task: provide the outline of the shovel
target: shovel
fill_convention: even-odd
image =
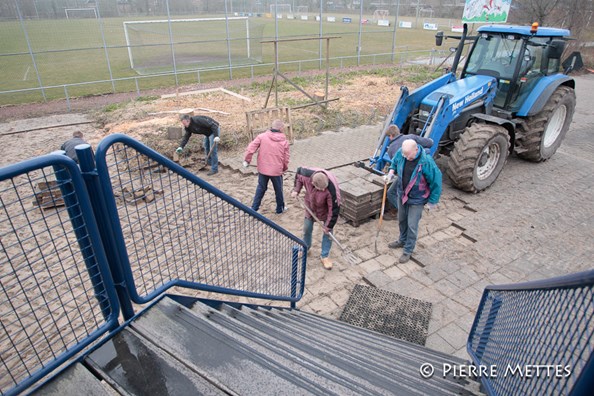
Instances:
[[[328,232],[328,234],[332,239],[339,247],[343,253],[343,257],[348,264],[352,265],[356,265],[363,261],[353,253],[351,249],[342,245],[335,237],[332,232]],[[321,227],[324,227],[324,223],[320,221],[301,199],[297,196],[296,198],[299,203],[312,217]]]
[[[208,161],[212,154],[218,143],[216,142],[214,142],[209,152],[204,161],[204,164],[199,166],[198,171],[200,171],[204,169],[208,166]]]
[[[381,229],[383,218],[385,208],[385,204],[387,193],[387,183],[384,183],[384,186],[383,195],[381,208],[380,215],[377,232],[375,237],[375,241],[374,246],[375,244],[375,250],[376,254],[379,254],[377,244],[379,236]]]

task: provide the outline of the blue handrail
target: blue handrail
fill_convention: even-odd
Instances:
[[[99,234],[79,168],[73,160],[62,155],[51,154],[0,168],[0,220],[5,226],[0,234],[0,244],[4,253],[0,259],[3,275],[0,279],[0,318],[5,332],[0,355],[3,366],[8,372],[0,377],[0,394],[16,395],[70,359],[106,333],[118,327],[119,305]],[[43,191],[51,194],[52,204],[57,204],[57,191],[62,190],[65,209],[44,209],[30,205],[30,199],[38,203],[34,182],[56,183],[55,188]],[[75,309],[65,307],[66,302],[77,305]],[[79,249],[72,249],[72,243],[79,243]],[[84,260],[82,272],[78,264]]]
[[[306,265],[306,246],[302,240],[232,197],[219,190],[164,156],[123,134],[113,134],[101,141],[96,152],[97,171],[106,200],[106,204],[114,235],[118,243],[120,262],[132,301],[142,305],[174,286],[248,297],[295,302],[303,296]],[[137,289],[144,280],[137,273],[146,268],[136,262],[136,282],[129,257],[131,253],[128,249],[140,249],[137,244],[127,246],[122,228],[122,219],[131,224],[133,216],[150,216],[148,211],[155,216],[164,214],[168,221],[164,224],[157,220],[138,226],[143,233],[147,227],[162,230],[164,226],[171,228],[171,234],[179,233],[181,226],[186,234],[176,240],[172,237],[172,247],[167,250],[163,241],[153,232],[150,236],[154,246],[166,255],[175,252],[177,243],[180,247],[185,243],[196,249],[195,244],[209,244],[197,246],[209,254],[210,260],[209,265],[214,266],[231,256],[249,261],[250,257],[265,250],[260,244],[272,243],[275,238],[284,238],[285,244],[290,241],[292,246],[287,246],[286,258],[292,267],[287,269],[287,292],[275,294],[259,290],[245,290],[233,284],[241,284],[240,273],[227,286],[200,281],[199,274],[189,274],[191,279],[184,279],[181,274],[188,275],[189,269],[175,268],[170,277],[157,287],[140,294]],[[124,203],[119,209],[114,196],[120,192],[114,190],[114,185],[128,188],[161,186],[165,184],[176,185],[161,194],[170,199],[194,199],[201,203],[207,200],[215,209],[205,206],[203,212],[192,213],[187,207],[189,222],[206,226],[210,224],[203,218],[210,216],[212,221],[219,215],[230,215],[250,230],[236,230],[207,238],[187,237],[188,228],[182,219],[183,211],[173,208],[164,204],[158,211],[155,207],[140,214],[138,207],[129,211]],[[246,242],[251,244],[241,252],[235,252],[236,248],[243,247],[233,243],[233,232],[249,232],[257,234],[261,239]],[[267,263],[271,271],[277,269],[273,259],[286,259],[277,251],[270,251],[271,261]],[[234,251],[222,251],[207,239],[217,239]],[[144,246],[148,246],[149,230],[145,237],[144,233],[138,240]],[[140,160],[149,170],[143,171],[140,165],[130,171],[130,164],[140,164]],[[255,268],[234,267],[231,272],[251,271]],[[293,247],[299,247],[299,260],[293,260]],[[258,276],[266,276],[266,268],[257,268]],[[163,166],[164,172],[156,174],[149,171]],[[176,256],[166,259],[168,269],[174,259],[179,261]],[[194,257],[202,256],[202,252],[195,253]],[[200,272],[200,262],[190,266],[197,266]],[[137,257],[145,253],[138,251]],[[150,259],[143,261],[150,265]],[[211,280],[218,278],[214,274]],[[108,157],[113,164],[108,164]]]
[[[475,365],[495,367],[497,376],[481,376],[481,382],[489,395],[526,395],[559,394],[586,395],[594,388],[594,366],[592,354],[594,347],[594,270],[560,277],[517,284],[489,286],[485,288],[468,340],[467,349]]]

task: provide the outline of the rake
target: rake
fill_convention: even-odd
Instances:
[[[347,247],[342,245],[335,237],[332,232],[328,232],[328,234],[337,245],[338,245],[342,252],[342,256],[347,263],[351,265],[356,265],[363,261],[357,256],[353,253],[351,249]],[[320,221],[305,203],[297,196],[296,198],[302,208],[304,208],[321,227],[324,227],[324,223]]]

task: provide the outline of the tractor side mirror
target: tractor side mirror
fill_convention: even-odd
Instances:
[[[443,42],[444,34],[444,32],[442,31],[438,31],[435,36],[436,44],[436,46],[441,46]]]
[[[552,40],[550,44],[547,52],[549,60],[550,59],[560,59],[565,48],[566,44],[564,40]]]

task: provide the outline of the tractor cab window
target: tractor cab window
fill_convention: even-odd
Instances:
[[[522,45],[522,41],[518,36],[512,35],[505,35],[489,34],[483,33],[478,39],[467,63],[466,70],[466,74],[490,75],[499,79],[512,79],[516,66],[521,54]]]
[[[498,79],[498,87],[494,105],[498,107],[504,107],[510,89],[517,63],[522,60],[522,41],[520,36],[512,35],[490,34],[484,33],[479,36],[466,65],[465,75],[486,75],[494,77]]]
[[[534,37],[528,41],[526,47],[522,60],[518,77],[518,87],[511,99],[510,108],[512,112],[519,110],[528,95],[541,77],[549,74],[551,64],[547,58],[547,45],[550,40],[549,38],[540,38]],[[553,73],[557,72],[554,69]]]

